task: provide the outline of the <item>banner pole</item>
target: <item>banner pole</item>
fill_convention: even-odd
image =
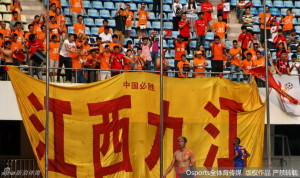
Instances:
[[[163,0],[161,0],[160,3],[160,41],[160,177],[162,177],[164,173],[163,160],[164,162],[163,155],[163,148],[164,126],[164,106],[163,102],[164,94],[163,90],[164,90],[163,70]]]
[[[45,105],[46,109],[45,130],[45,178],[48,178],[48,166],[49,142],[49,43],[50,37],[49,22],[49,18],[50,0],[47,0],[47,15],[45,19],[46,21],[47,34],[46,35],[46,94]]]
[[[269,99],[269,77],[268,72],[269,74],[268,65],[268,53],[267,49],[268,44],[267,37],[267,25],[266,8],[266,0],[263,1],[264,9],[264,41],[265,45],[264,48],[265,54],[264,52],[265,58],[265,67],[266,77],[265,81],[266,85],[266,108],[267,126],[267,154],[268,164],[268,168],[271,168],[272,165],[271,160],[271,133],[270,116]]]

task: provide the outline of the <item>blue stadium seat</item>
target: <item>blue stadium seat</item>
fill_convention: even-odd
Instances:
[[[138,45],[139,41],[139,39],[135,38],[133,42],[135,47],[136,47],[140,46]]]
[[[69,7],[69,3],[65,0],[62,0],[61,2],[61,6],[64,8]]]
[[[138,11],[138,9],[136,5],[136,3],[129,3],[130,7],[131,10],[134,11]]]
[[[297,34],[300,34],[300,26],[296,26],[294,27],[295,29]]]
[[[98,36],[99,34],[98,33],[98,29],[100,28],[96,27],[92,27],[91,30],[91,35]]]
[[[295,25],[299,25],[299,22],[298,24],[299,20],[300,19],[296,20],[298,19],[296,18],[293,19],[293,24]]]
[[[294,7],[300,7],[300,1],[294,1],[295,5]]]
[[[250,13],[254,15],[258,15],[257,9],[255,7],[251,7],[250,9]]]
[[[175,56],[175,50],[170,50],[170,54],[171,58],[174,58]]]
[[[88,27],[87,26],[85,32],[87,36],[90,36],[91,34],[90,28]]]
[[[151,11],[149,15],[150,15],[149,21],[150,20],[156,20],[158,18],[156,18],[154,13],[152,12]]]
[[[104,2],[104,8],[110,10],[114,10],[115,8],[114,3],[112,2]]]
[[[278,8],[270,8],[270,11],[271,15],[278,16],[280,15],[279,12]]]
[[[232,43],[228,41],[225,42],[226,48],[227,49],[229,49],[233,47]]]
[[[204,46],[204,47],[206,50],[210,49],[210,42],[209,41],[205,41]]]
[[[293,8],[294,6],[292,1],[284,1],[284,7],[289,8]],[[299,6],[298,5],[298,7],[299,7]]]
[[[168,48],[168,44],[167,44],[166,40],[163,40],[163,48]],[[158,47],[160,47],[160,43],[159,42]]]
[[[152,29],[152,25],[150,21],[147,21],[147,27],[148,29]]]
[[[175,67],[175,60],[173,59],[169,59],[168,61],[170,66],[173,67]],[[171,52],[170,54],[171,58],[173,58],[175,57],[172,57]]]
[[[173,12],[170,6],[171,5],[163,5],[163,11],[166,12]]]
[[[111,17],[114,17],[116,13],[116,10],[109,11],[111,12]]]
[[[285,16],[286,14],[287,8],[281,8],[280,13],[281,11],[281,16]]]
[[[137,33],[135,29],[131,29],[130,34],[131,39],[132,38],[136,38],[137,37]]]
[[[100,1],[94,1],[93,0],[92,5],[94,9],[99,9],[97,10],[102,9],[103,9],[102,2]]]
[[[169,52],[167,50],[165,53],[165,58],[170,59],[171,57]]]
[[[177,38],[178,34],[179,36],[179,31],[172,31],[172,38]]]
[[[231,0],[230,3],[230,5],[235,7],[237,3],[237,0]]]
[[[90,17],[94,17],[95,18],[99,17],[98,11],[95,9],[88,9],[88,16]]]
[[[111,18],[110,12],[107,10],[100,10],[100,17],[105,18]]]
[[[99,27],[99,26],[103,26],[103,19],[97,18],[95,20],[95,25]]]
[[[256,33],[260,33],[260,29],[259,25],[253,25],[253,32]]]
[[[196,49],[196,40],[192,40],[191,42],[190,40],[190,48],[195,49]]]
[[[130,38],[125,38],[124,41],[123,45],[126,45],[127,41],[132,41],[132,39]]]
[[[152,24],[152,28],[155,29],[160,29],[160,25],[161,25],[160,21],[153,21]],[[149,28],[149,27],[148,26],[148,28]]]
[[[87,26],[95,26],[94,21],[92,18],[84,18],[84,24]]]
[[[69,17],[65,17],[65,19],[66,23],[64,23],[68,26],[72,25],[72,22],[70,18]]]
[[[143,2],[148,4],[153,3],[153,0],[143,0]]]
[[[173,14],[172,13],[168,13],[168,17],[167,18],[168,20],[172,20],[173,18]]]
[[[259,0],[256,0],[252,1],[254,5],[252,6],[255,7],[262,7],[262,2]]]
[[[74,34],[74,30],[73,26],[69,26],[68,29],[68,33],[70,34]]]
[[[169,48],[174,49],[173,41],[175,40],[168,40],[168,44]]]
[[[273,5],[272,1],[266,1],[266,5],[270,6],[268,7],[273,7]]]
[[[163,25],[164,28],[167,29],[173,29],[173,23],[171,22],[164,22]]]
[[[258,14],[262,13],[264,10],[264,8],[259,8],[258,10]]]
[[[70,9],[68,8],[64,8],[62,13],[64,14],[62,15],[69,16],[70,14]]]
[[[153,8],[153,6],[152,1],[150,4],[149,3],[147,7],[151,12]]]
[[[115,20],[108,20],[108,26],[111,27],[115,27],[116,25]]]
[[[164,0],[165,5],[166,4],[171,4],[169,5],[173,4],[173,1],[171,0]]]
[[[210,41],[214,40],[214,33],[212,32],[207,32],[205,38],[205,40],[209,40]]]
[[[254,24],[260,24],[259,21],[259,17],[258,16],[254,16]]]
[[[275,0],[273,6],[274,4],[274,7],[280,8],[284,7],[283,1],[279,0]]]
[[[296,8],[298,9],[292,9],[293,12],[296,12],[295,16],[298,17],[300,16],[300,9]],[[298,7],[300,7],[299,5]]]
[[[85,9],[89,9],[92,8],[90,1],[83,1],[83,4]]]

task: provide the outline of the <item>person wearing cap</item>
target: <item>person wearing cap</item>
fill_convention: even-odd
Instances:
[[[123,5],[121,3],[120,6],[117,10],[114,19],[115,17],[115,23],[116,23],[115,27],[115,31],[114,34],[118,35],[119,42],[122,46],[124,42],[125,29],[126,17],[125,15],[124,17],[124,9],[120,7]]]
[[[140,8],[137,13],[138,17],[139,17],[138,24],[138,34],[139,32],[138,36],[141,36],[142,34],[146,34],[147,23],[149,18],[150,18],[149,12],[145,10],[146,4],[144,3],[143,2]]]
[[[195,56],[196,54],[196,58],[194,58],[193,63],[194,68],[194,72],[204,72],[202,73],[194,73],[194,77],[197,78],[203,77],[205,76],[204,71],[205,73],[205,67],[209,65],[208,64],[204,57],[202,52],[200,51],[196,51]]]

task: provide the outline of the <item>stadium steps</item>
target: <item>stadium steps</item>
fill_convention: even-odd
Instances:
[[[46,9],[42,2],[39,0],[25,0],[27,1],[22,1],[22,9],[23,7],[22,15],[25,15],[27,22],[27,23],[31,23],[33,20],[35,15],[39,15],[46,12]]]

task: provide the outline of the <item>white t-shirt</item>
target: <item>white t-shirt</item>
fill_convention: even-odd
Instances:
[[[194,9],[192,4],[190,5],[190,9],[188,10],[193,10],[191,12],[187,12],[188,6],[190,4],[186,4],[185,8],[187,8],[185,10],[187,14],[187,17],[197,17],[197,13],[196,15],[195,11],[198,10],[198,6],[196,4],[196,8]]]
[[[294,62],[290,61],[289,63],[290,69],[294,63],[295,64],[297,65],[295,66],[299,68],[300,64],[299,62]],[[291,71],[290,73],[293,74],[298,74],[298,72],[297,68],[294,67]]]
[[[172,7],[173,11],[172,15],[173,13],[173,17],[175,17],[176,6],[178,5],[182,10],[182,5],[178,3],[173,3]]]
[[[102,38],[102,41],[110,41],[111,43],[112,39],[112,35],[110,33],[106,34],[103,32],[98,36]],[[104,46],[108,44],[109,43],[103,43],[102,45]]]
[[[64,57],[68,57],[69,51],[67,51],[65,45],[68,45],[70,47],[68,48],[75,47],[76,47],[76,45],[74,41],[70,43],[68,39],[66,39],[63,44],[60,52],[60,55]]]

